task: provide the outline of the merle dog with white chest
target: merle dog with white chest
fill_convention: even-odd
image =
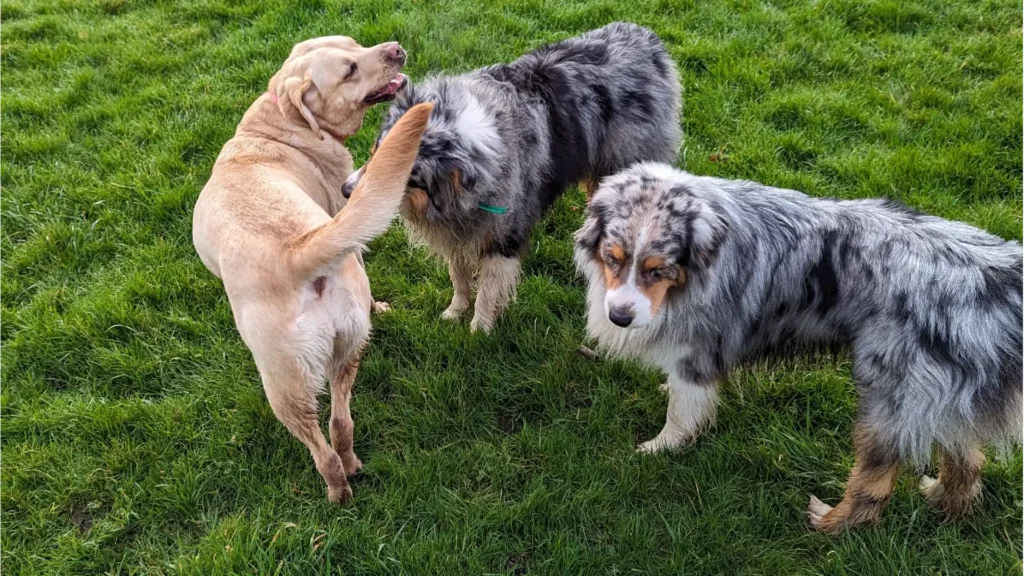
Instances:
[[[544,46],[510,63],[482,68],[463,75],[434,77],[399,92],[381,129],[382,139],[406,110],[421,102],[434,102],[434,110],[409,182],[409,193],[401,211],[412,235],[446,259],[455,294],[443,317],[454,320],[468,309],[474,280],[478,283],[471,329],[488,331],[514,294],[522,256],[532,229],[555,199],[573,184],[581,181],[589,193],[600,179],[639,161],[674,161],[680,141],[680,87],[676,68],[658,37],[651,31],[629,23],[614,23],[575,38]],[[343,190],[352,190],[363,172],[359,170],[350,177]]]
[[[835,201],[753,183],[695,176],[662,164],[642,163],[605,180],[590,202],[584,226],[578,231],[575,258],[588,283],[588,331],[611,354],[635,357],[663,369],[668,375],[669,406],[665,426],[657,437],[639,447],[645,451],[675,448],[693,440],[715,415],[719,382],[737,363],[809,347],[849,347],[860,404],[854,432],[856,459],[842,502],[833,509],[812,496],[808,514],[815,529],[832,532],[879,517],[892,492],[901,460],[924,467],[937,444],[942,454],[938,479],[923,476],[920,490],[929,501],[951,515],[965,512],[979,493],[983,445],[1009,446],[1020,441],[1022,421],[1022,250],[1019,244],[1003,240],[968,225],[922,214],[894,202],[882,200]]]

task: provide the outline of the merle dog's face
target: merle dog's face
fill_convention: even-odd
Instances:
[[[671,253],[648,246],[636,244],[632,246],[625,239],[611,238],[601,243],[598,256],[602,265],[606,291],[605,310],[611,322],[622,327],[641,327],[650,323],[660,309],[669,290],[680,287],[686,282],[685,269],[675,261]]]
[[[378,138],[371,151],[371,157],[382,140],[408,109],[419,103],[430,101],[435,105],[428,127],[421,140],[418,155],[410,175],[403,211],[409,217],[426,220],[439,216],[457,206],[467,192],[472,190],[476,181],[476,165],[467,147],[453,128],[449,110],[442,101],[417,91],[414,86],[409,85],[398,93],[382,125]],[[341,190],[347,199],[364,172],[365,166],[349,177]]]
[[[605,290],[604,307],[609,321],[620,327],[638,328],[652,324],[672,292],[684,289],[691,274],[701,273],[709,266],[726,231],[725,222],[713,208],[695,198],[685,188],[673,187],[672,183],[630,170],[605,180],[592,199],[585,224],[577,234],[577,260],[595,263],[601,275],[589,281],[603,281]]]

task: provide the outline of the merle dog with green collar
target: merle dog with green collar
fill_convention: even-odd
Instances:
[[[399,92],[382,127],[378,143],[407,109],[421,102],[436,104],[409,182],[409,193],[401,211],[413,236],[447,260],[455,294],[443,317],[455,319],[468,309],[474,278],[479,283],[471,329],[488,331],[513,294],[518,280],[519,263],[532,229],[555,199],[574,183],[582,182],[588,194],[600,179],[641,160],[674,161],[680,138],[680,87],[675,67],[659,38],[652,31],[629,23],[614,23],[574,38],[539,48],[508,64],[493,65],[463,75],[434,77]],[[352,190],[362,174],[360,169],[349,178],[344,191]]]

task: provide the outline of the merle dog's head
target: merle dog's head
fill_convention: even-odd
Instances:
[[[575,260],[590,283],[601,282],[604,288],[604,307],[609,320],[620,327],[640,327],[650,324],[673,292],[685,290],[688,283],[706,272],[713,266],[720,247],[728,233],[728,219],[721,207],[711,199],[694,193],[684,182],[685,175],[664,164],[645,163],[636,165],[604,180],[590,202],[585,223],[576,235]]]
[[[410,177],[403,212],[410,218],[429,221],[454,212],[476,210],[477,187],[488,183],[495,171],[494,165],[501,142],[490,118],[480,103],[464,91],[452,86],[449,78],[439,78],[418,87],[409,84],[398,93],[389,110],[371,154],[375,151],[377,146],[406,111],[419,103],[431,102],[435,105],[427,129],[420,143],[419,153]],[[343,187],[343,192],[347,198],[363,174],[361,169],[350,176]]]

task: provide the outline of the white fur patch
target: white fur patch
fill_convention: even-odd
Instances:
[[[670,424],[690,436],[694,436],[713,419],[718,401],[717,385],[697,385],[681,380],[677,376],[673,376],[668,379],[670,400],[666,426]]]
[[[654,162],[644,162],[637,167],[655,179],[663,180],[667,182],[672,182],[680,179],[680,172],[671,166],[666,164]]]
[[[651,313],[651,302],[641,291],[637,289],[634,282],[630,282],[606,293],[605,300],[605,313],[609,314],[612,308],[625,308],[633,312],[634,318],[627,328],[637,328],[645,326],[653,319]]]
[[[692,228],[693,232],[692,241],[695,246],[710,246],[714,243],[715,235],[715,229],[709,224],[720,220],[707,205],[702,202],[699,204],[700,216],[692,220]]]
[[[485,259],[482,264],[479,279],[479,287],[475,304],[474,316],[470,324],[471,331],[478,331],[489,332],[494,322],[515,296],[516,287],[520,270],[519,266],[520,261],[516,258],[493,257]]]
[[[670,375],[668,382],[669,403],[664,428],[655,438],[640,445],[637,449],[642,452],[653,452],[676,449],[693,441],[707,425],[713,421],[718,401],[717,387],[713,385],[700,386],[680,380],[677,376]]]
[[[345,186],[353,187],[357,185],[363,174],[365,170],[366,165],[364,164],[361,168],[351,173],[345,182]]]
[[[495,129],[491,118],[475,98],[469,97],[466,106],[462,112],[456,116],[455,128],[464,139],[475,147],[483,150],[491,154],[497,153],[500,149],[500,139]]]

